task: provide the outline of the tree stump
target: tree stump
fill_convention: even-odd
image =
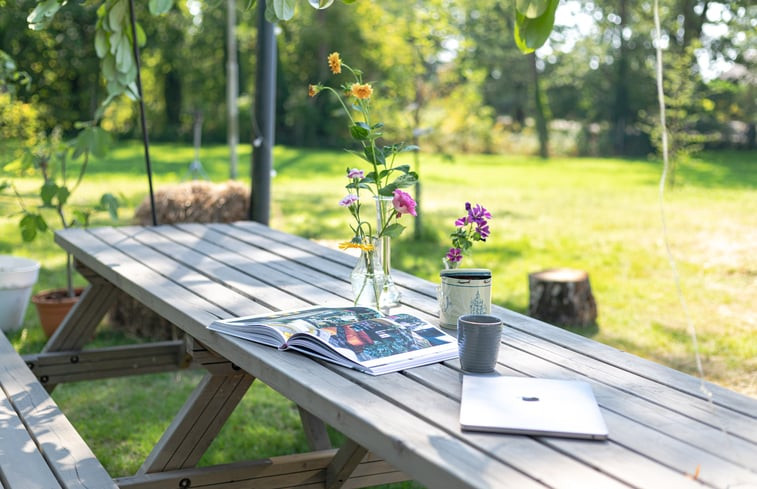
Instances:
[[[545,270],[529,274],[529,316],[559,326],[591,326],[596,324],[597,314],[597,306],[591,290],[588,273],[581,270],[559,268]]]

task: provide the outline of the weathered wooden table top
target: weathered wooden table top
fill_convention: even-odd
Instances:
[[[249,221],[232,224],[191,224],[151,227],[99,228],[58,232],[55,240],[89,270],[175,324],[201,344],[268,385],[412,479],[432,488],[555,487],[757,487],[757,399],[745,396],[513,312],[496,306],[492,311],[506,322],[497,370],[508,375],[587,380],[591,384],[609,429],[609,440],[603,441],[461,432],[458,421],[462,377],[456,360],[376,377],[208,331],[206,327],[212,320],[317,305],[350,306],[351,289],[348,280],[354,257]],[[436,285],[398,271],[394,279],[402,287],[403,310],[437,323]]]

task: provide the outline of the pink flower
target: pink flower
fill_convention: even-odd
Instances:
[[[394,191],[394,195],[392,203],[398,218],[403,214],[409,214],[413,216],[417,216],[416,209],[416,203],[410,195],[402,190],[396,189]]]
[[[448,252],[446,256],[446,258],[449,262],[456,263],[461,261],[462,259],[462,251],[458,248],[454,248],[453,246]]]
[[[360,179],[364,178],[364,171],[356,168],[355,168],[348,170],[347,175],[348,179],[353,179],[357,178]]]
[[[352,205],[360,199],[356,195],[352,194],[349,194],[346,196],[341,200],[340,199],[339,205],[344,207],[348,207]]]

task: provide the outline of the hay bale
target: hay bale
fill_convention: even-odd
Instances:
[[[238,182],[231,181],[219,184],[202,181],[193,181],[164,187],[155,191],[155,205],[158,224],[168,224],[192,222],[206,223],[211,222],[232,222],[246,219],[250,201],[250,191],[248,187]],[[138,337],[156,340],[176,339],[180,333],[172,324],[146,308],[126,294],[120,293],[119,297],[110,312],[110,323],[112,327]],[[135,223],[141,225],[152,225],[149,195],[137,207],[134,218]]]
[[[192,181],[185,183],[161,188],[155,193],[156,211],[157,220],[159,224],[167,224],[191,222],[231,222],[246,219],[250,200],[250,190],[239,182],[230,181],[219,185],[204,181]],[[135,221],[141,225],[150,225],[152,221],[148,196],[143,201],[135,212]]]

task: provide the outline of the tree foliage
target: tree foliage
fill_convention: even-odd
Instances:
[[[267,0],[266,5],[287,22],[278,22],[277,125],[276,140],[285,144],[340,147],[346,143],[334,101],[307,99],[306,84],[326,77],[322,62],[330,51],[339,51],[365,68],[367,80],[380,80],[381,103],[376,109],[394,132],[386,137],[408,141],[422,133],[424,150],[511,152],[513,138],[537,133],[535,121],[568,120],[581,129],[572,133],[579,145],[556,150],[624,154],[644,153],[653,150],[646,115],[655,109],[654,60],[650,4],[625,0],[597,0],[590,2],[539,0],[423,0],[341,1]],[[17,60],[19,70],[31,75],[30,89],[19,94],[19,102],[33,104],[43,125],[73,132],[75,123],[103,117],[102,127],[128,136],[137,128],[135,107],[125,96],[134,96],[130,26],[126,26],[126,0],[78,2],[7,0],[0,22],[0,48]],[[137,39],[147,39],[142,49],[142,77],[149,126],[152,138],[189,140],[195,114],[203,114],[203,140],[224,141],[226,125],[225,74],[225,10],[220,3],[156,0],[136,3]],[[711,102],[687,107],[688,115],[707,122],[707,131],[722,133],[721,144],[745,139],[732,134],[743,124],[755,130],[754,76],[757,7],[747,0],[661,0],[666,59],[679,57],[692,45],[698,63],[734,66],[720,80],[701,76],[708,71],[691,71],[698,80],[689,96]],[[238,0],[238,57],[240,61],[241,113],[249,112],[255,88],[250,75],[255,71],[255,14],[248,0]],[[533,49],[544,36],[545,26],[550,25],[548,41],[529,59],[520,52]],[[242,116],[242,135],[254,133],[255,122]],[[536,20],[550,15],[556,5],[555,26]],[[108,109],[95,112],[108,100]]]

